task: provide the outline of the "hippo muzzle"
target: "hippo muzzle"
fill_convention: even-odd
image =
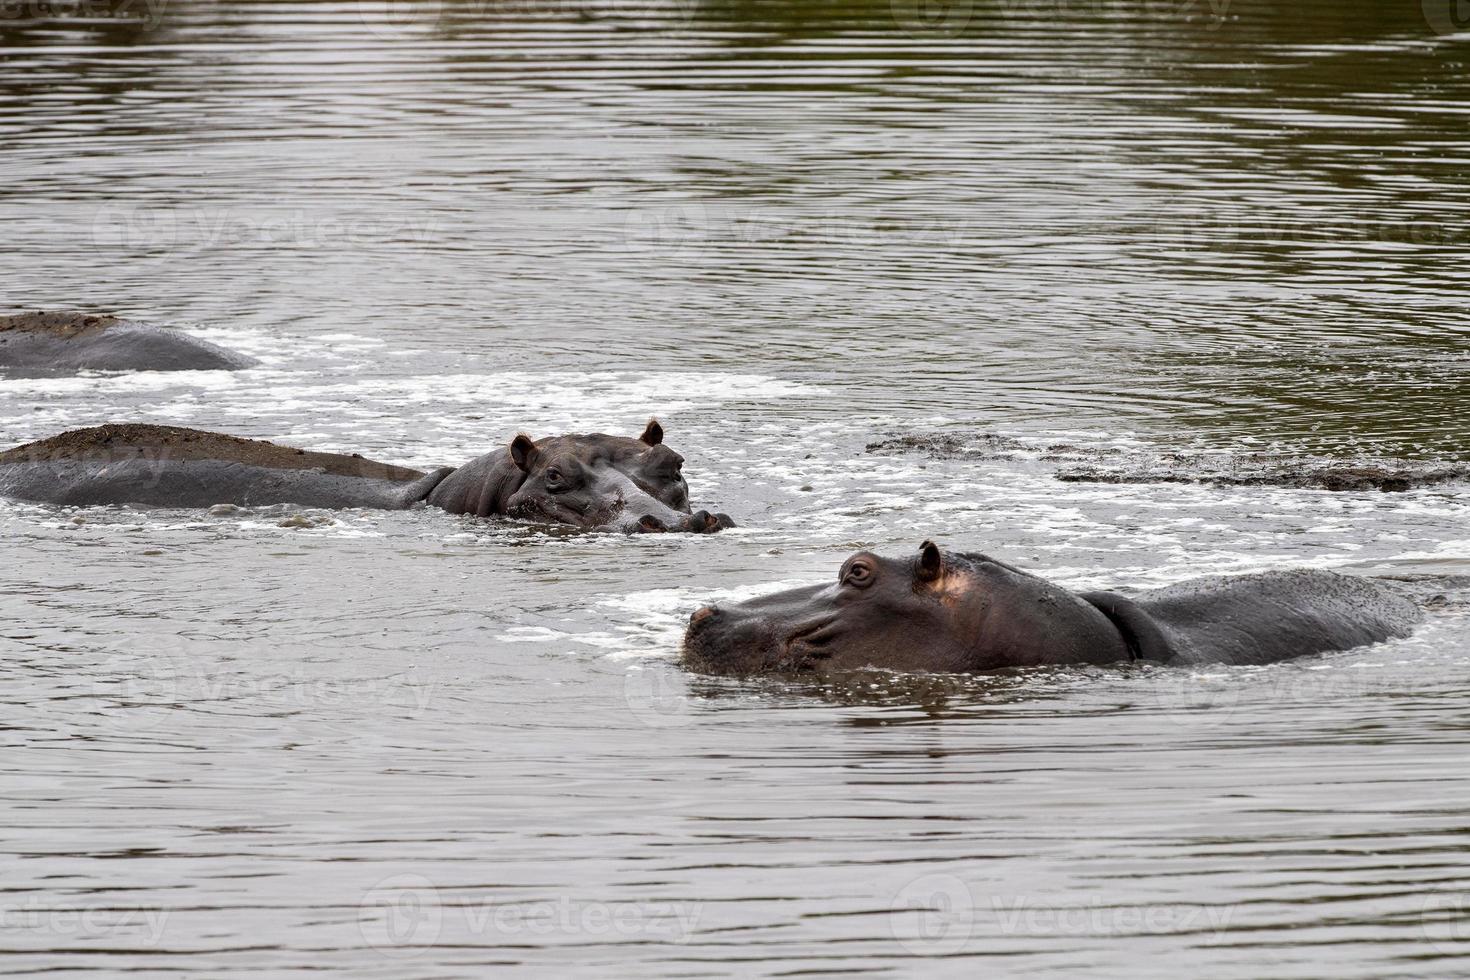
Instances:
[[[684,661],[695,669],[715,673],[745,674],[810,670],[829,657],[841,635],[842,613],[836,603],[836,590],[829,586],[809,586],[785,591],[743,602],[704,606],[691,615],[684,642]]]
[[[627,533],[656,533],[667,532],[712,533],[735,525],[731,518],[724,514],[712,514],[704,509],[690,514],[680,514],[676,512],[676,518],[671,525],[653,514],[645,514],[632,523],[623,523],[623,530]]]
[[[511,497],[507,510],[508,515],[528,520],[569,524],[595,530],[610,530],[633,534],[670,532],[711,533],[734,525],[727,516],[702,510],[692,513],[675,509],[649,493],[627,475],[614,466],[602,461],[580,467],[568,460],[558,472],[559,480],[547,486],[544,481],[529,481]],[[561,471],[576,472],[574,477],[563,476]]]

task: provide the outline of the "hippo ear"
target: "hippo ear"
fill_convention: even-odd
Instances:
[[[916,567],[916,574],[919,579],[925,581],[931,581],[938,578],[942,570],[942,555],[938,546],[931,541],[926,540],[922,543]]]
[[[655,418],[650,418],[644,431],[640,437],[640,441],[649,446],[656,446],[662,443],[664,434],[660,422]]]
[[[529,472],[536,452],[534,441],[528,436],[524,434],[517,434],[510,446],[510,454],[517,468],[524,472]]]

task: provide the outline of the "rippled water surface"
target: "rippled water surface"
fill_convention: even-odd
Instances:
[[[494,968],[559,976],[837,975],[1470,976],[1470,593],[1470,489],[1463,479],[1390,493],[1177,483],[1062,482],[1059,465],[1252,468],[1262,458],[1417,468],[1467,460],[1470,381],[1470,24],[1452,4],[976,0],[972,3],[278,2],[17,2],[0,9],[0,310],[78,306],[178,324],[262,359],[246,371],[0,381],[0,429],[8,445],[108,419],[186,424],[419,465],[462,462],[524,431],[638,431],[655,414],[686,458],[695,502],[731,512],[742,527],[711,537],[562,534],[429,512],[166,511],[0,504],[0,971],[467,976]],[[926,537],[1007,558],[1075,587],[1160,585],[1200,574],[1304,565],[1413,578],[1433,609],[1411,639],[1267,668],[1064,670],[981,678],[860,677],[834,684],[700,679],[677,665],[680,628],[696,603],[825,578],[857,547],[902,554]],[[961,452],[867,451],[875,441],[937,433]]]

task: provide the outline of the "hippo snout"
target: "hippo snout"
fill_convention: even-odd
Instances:
[[[699,510],[690,515],[685,523],[686,529],[695,533],[714,533],[727,528],[734,527],[736,523],[727,515],[722,513],[714,514],[704,510]]]
[[[733,521],[725,514],[714,514],[701,510],[689,515],[675,515],[675,520],[671,523],[667,523],[662,519],[649,513],[639,518],[629,527],[630,533],[641,533],[679,531],[688,533],[705,534],[714,533],[726,528],[735,526]]]
[[[653,515],[643,515],[630,528],[630,533],[657,533],[669,531],[668,525]]]
[[[750,674],[771,671],[801,671],[827,661],[837,629],[838,609],[833,606],[830,585],[803,587],[744,602],[708,603],[694,610],[689,617],[682,649],[684,663],[696,670],[726,674]]]
[[[739,622],[731,623],[718,606],[712,604],[699,607],[690,614],[684,638],[683,651],[686,662],[711,667],[725,660],[732,628],[737,632],[743,633],[742,627],[751,625],[745,617],[739,615],[739,607],[737,603],[735,619]]]
[[[683,644],[683,657],[686,665],[711,672],[742,674],[759,672],[779,656],[779,645],[776,640],[777,625],[739,603],[733,603],[724,607],[714,604],[700,606],[689,617]]]

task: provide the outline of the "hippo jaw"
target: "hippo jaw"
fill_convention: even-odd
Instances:
[[[812,586],[788,590],[743,603],[702,607],[691,616],[684,644],[685,664],[702,672],[744,675],[770,672],[787,673],[814,670],[838,649],[836,643],[841,634],[840,614],[833,606],[830,586]]]
[[[929,541],[913,559],[886,559],[863,551],[847,559],[834,585],[797,588],[740,603],[700,608],[691,617],[683,647],[684,662],[694,670],[723,674],[798,673],[869,669],[940,672],[965,672],[1044,664],[1109,662],[1128,659],[1128,650],[1118,630],[1091,603],[1044,580],[983,556],[945,556]]]

